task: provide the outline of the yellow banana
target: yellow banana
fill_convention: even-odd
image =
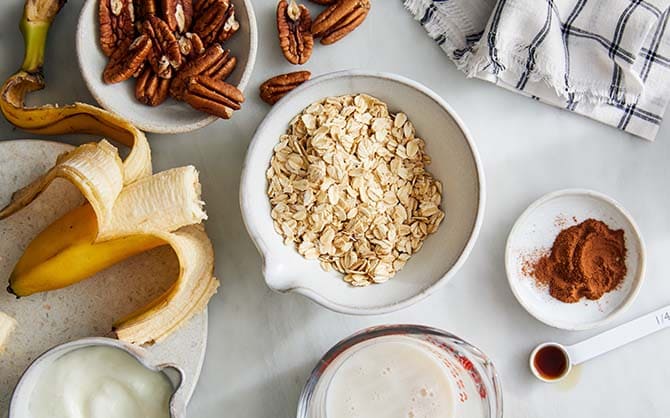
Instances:
[[[20,296],[63,287],[81,280],[127,257],[160,245],[170,245],[177,255],[180,265],[179,277],[166,293],[113,325],[117,336],[126,341],[138,344],[160,341],[205,307],[220,283],[213,275],[214,257],[211,243],[200,223],[207,217],[203,210],[197,171],[192,167],[181,167],[152,175],[150,149],[144,134],[126,120],[99,108],[81,103],[64,106],[25,107],[25,95],[45,87],[42,67],[48,29],[65,0],[27,0],[20,26],[25,42],[25,55],[22,68],[4,83],[0,92],[0,110],[11,123],[25,130],[40,134],[84,133],[102,135],[132,148],[124,162],[119,157],[116,148],[104,140],[97,143],[85,144],[59,157],[55,166],[47,173],[14,194],[8,206],[0,210],[0,220],[17,212],[34,200],[56,177],[65,178],[78,187],[88,203],[73,210],[48,227],[32,241],[12,272],[9,290]]]
[[[85,279],[106,268],[129,257],[159,246],[166,245],[165,241],[151,235],[133,235],[96,243],[97,231],[97,221],[95,213],[90,204],[85,204],[69,212],[42,231],[29,245],[16,265],[10,277],[8,290],[18,296],[26,296],[39,292],[62,288]]]

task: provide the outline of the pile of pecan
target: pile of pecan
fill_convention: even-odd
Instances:
[[[293,0],[280,0],[277,9],[277,24],[280,46],[285,57],[292,64],[305,64],[311,56],[315,38],[320,38],[321,44],[326,45],[332,44],[340,40],[362,24],[369,12],[371,5],[369,0],[311,0],[315,3],[329,6],[312,22],[309,9]]]
[[[309,10],[305,5],[299,4],[294,0],[279,0],[276,18],[280,48],[288,62],[295,65],[305,64],[311,57],[314,45],[314,38],[320,38],[320,43],[324,45],[330,45],[340,40],[361,25],[367,16],[371,7],[370,0],[312,0],[312,2],[328,7],[319,14],[313,22]],[[297,71],[272,77],[261,85],[260,90],[261,99],[272,105],[293,89],[308,80],[311,75],[308,71]]]
[[[236,20],[234,5],[228,0],[99,0],[100,45],[109,61],[103,73],[103,80],[107,83],[117,83],[136,77],[135,95],[138,101],[150,106],[156,106],[164,102],[169,96],[187,103],[196,109],[227,119],[231,117],[233,111],[240,109],[245,96],[234,86],[224,81],[234,70],[237,60],[223,45],[240,27]]]

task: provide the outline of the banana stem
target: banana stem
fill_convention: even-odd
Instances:
[[[31,74],[40,73],[43,65],[48,31],[52,22],[64,4],[66,0],[26,0],[24,8],[24,12],[19,26],[24,39],[24,44],[25,50],[23,63],[21,69]]]
[[[50,26],[50,22],[30,22],[23,18],[20,24],[20,29],[23,35],[25,49],[24,58],[21,69],[32,74],[41,71],[44,60],[44,56],[48,31]]]

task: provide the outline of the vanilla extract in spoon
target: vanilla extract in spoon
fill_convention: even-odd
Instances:
[[[538,345],[531,353],[529,362],[532,373],[539,379],[546,382],[555,382],[564,378],[570,371],[572,366],[580,364],[612,350],[661,330],[670,326],[670,305],[662,308],[578,343],[568,346],[553,342],[548,342]]]
[[[569,366],[568,361],[563,351],[558,347],[554,345],[546,345],[538,350],[533,361],[535,368],[541,376],[548,380],[553,380],[558,379],[565,374]]]

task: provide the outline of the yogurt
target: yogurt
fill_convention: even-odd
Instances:
[[[373,417],[396,418],[445,418],[454,416],[454,384],[445,367],[437,356],[422,342],[405,338],[389,338],[363,347],[349,356],[334,373],[327,388],[326,397],[326,418],[366,418]]]
[[[116,348],[103,346],[91,346],[68,352],[47,365],[37,381],[31,393],[28,406],[30,418],[170,418],[169,403],[173,390],[173,386],[165,374],[147,369],[134,357],[122,350]]]

